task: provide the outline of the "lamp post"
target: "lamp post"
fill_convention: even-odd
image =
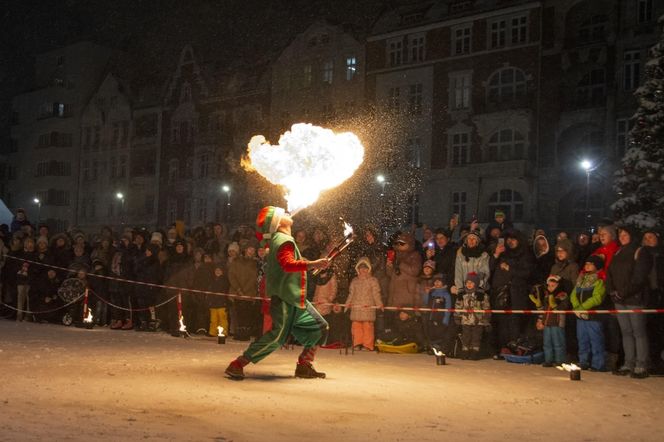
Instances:
[[[40,222],[41,210],[41,201],[39,198],[35,198],[34,197],[33,202],[38,205],[38,211],[37,224],[38,226]]]
[[[125,198],[123,193],[119,192],[116,193],[116,198],[120,200],[121,202],[121,207],[120,211],[121,223],[123,226],[125,223],[124,214],[124,210]]]
[[[381,174],[380,174],[376,176],[376,180],[380,185],[381,183],[381,192],[380,197],[384,197],[385,191],[385,187],[387,183],[386,180],[385,176]]]
[[[222,187],[222,191],[226,193],[227,197],[226,209],[226,213],[225,217],[227,222],[230,220],[230,216],[231,198],[231,189],[229,185],[224,184]]]
[[[585,211],[585,218],[584,227],[588,227],[590,219],[590,174],[595,168],[592,163],[592,162],[587,159],[585,159],[580,162],[580,166],[586,173]]]

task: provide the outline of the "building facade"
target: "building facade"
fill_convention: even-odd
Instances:
[[[76,223],[78,196],[81,113],[85,105],[102,78],[112,50],[89,42],[82,42],[38,55],[35,61],[35,83],[33,89],[18,95],[13,99],[12,108],[14,116],[11,129],[12,147],[7,155],[5,201],[12,210],[21,207],[26,209],[29,218],[34,222],[46,222],[59,231]]]

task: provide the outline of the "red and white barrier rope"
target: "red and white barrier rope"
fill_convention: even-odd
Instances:
[[[514,314],[534,315],[551,314],[564,314],[568,315],[585,314],[591,315],[604,314],[664,314],[664,309],[659,308],[651,309],[644,308],[632,309],[604,309],[582,310],[548,310],[526,309],[466,309],[444,308],[412,307],[396,307],[392,306],[380,307],[369,305],[365,305],[333,303],[314,303],[314,305],[321,306],[343,307],[395,311],[458,313],[499,314],[509,315]],[[217,296],[222,296],[235,299],[255,301],[266,301],[264,297],[222,293],[203,290],[149,283],[97,274],[87,273],[88,276],[130,284],[177,291],[181,292]],[[6,258],[13,259],[45,267],[68,272],[74,272],[75,270],[64,268],[7,255]],[[127,309],[116,306],[104,301],[111,306],[128,311],[143,311],[156,307],[160,307],[170,302],[178,296],[176,295],[156,306],[143,309]],[[46,312],[30,312],[34,314],[44,313]],[[11,307],[3,303],[7,307]]]

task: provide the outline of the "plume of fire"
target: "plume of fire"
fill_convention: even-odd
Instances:
[[[439,357],[444,355],[444,353],[436,348],[434,347],[432,347],[432,351],[433,351],[435,356]]]
[[[262,135],[253,136],[249,142],[247,154],[242,160],[242,166],[249,171],[256,171],[272,183],[281,186],[285,189],[285,198],[288,203],[288,209],[292,214],[314,203],[323,191],[336,187],[352,176],[364,160],[364,148],[357,136],[349,132],[336,134],[331,130],[305,123],[293,124],[290,130],[281,135],[277,145],[270,145]]]

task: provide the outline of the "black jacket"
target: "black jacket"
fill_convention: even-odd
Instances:
[[[449,287],[454,286],[456,254],[457,252],[455,247],[449,242],[442,250],[436,245],[433,259],[436,263],[436,273],[442,273],[443,275],[444,284]]]
[[[518,240],[518,246],[514,249],[506,248],[505,252],[500,255],[497,259],[491,254],[490,264],[493,275],[491,285],[492,290],[498,290],[508,284],[510,287],[510,307],[514,309],[526,309],[530,308],[530,302],[528,297],[530,285],[529,282],[535,269],[534,258],[523,237],[519,235]],[[509,266],[509,270],[503,270],[500,266],[501,263],[505,263]]]
[[[615,303],[627,305],[643,306],[647,305],[649,288],[649,277],[653,264],[653,256],[647,249],[640,247],[632,241],[632,242],[624,246],[621,246],[615,254],[607,271],[606,283],[607,287],[607,293]]]

